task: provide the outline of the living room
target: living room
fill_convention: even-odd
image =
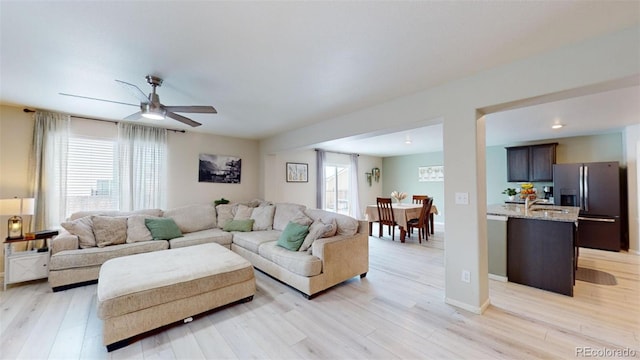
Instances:
[[[444,163],[447,168],[443,198],[446,217],[447,250],[440,259],[444,266],[439,269],[442,279],[432,279],[433,283],[441,285],[441,293],[429,293],[429,300],[445,314],[463,318],[474,316],[489,307],[489,282],[486,276],[486,237],[483,224],[486,199],[486,176],[483,162],[485,146],[475,132],[483,133],[483,125],[476,110],[499,104],[504,104],[582,89],[638,76],[638,20],[636,3],[621,3],[610,9],[599,3],[588,5],[556,4],[554,9],[511,8],[508,4],[487,4],[489,9],[479,7],[470,9],[444,4],[436,12],[448,13],[460,10],[465,14],[464,20],[474,19],[473,11],[483,11],[483,15],[494,16],[492,24],[500,24],[500,12],[505,11],[538,30],[523,34],[515,43],[540,41],[539,45],[526,48],[512,44],[512,52],[484,63],[485,68],[468,68],[466,72],[447,73],[443,67],[439,75],[420,82],[412,82],[412,74],[391,74],[403,82],[376,83],[373,68],[360,75],[370,81],[357,84],[342,83],[328,92],[322,86],[329,86],[336,75],[357,71],[370,53],[383,58],[390,52],[380,52],[373,46],[355,58],[349,58],[350,41],[341,42],[333,54],[337,62],[327,62],[333,69],[313,68],[316,75],[305,79],[315,90],[293,103],[289,100],[292,89],[269,92],[270,84],[278,83],[277,78],[263,78],[265,73],[281,76],[288,71],[275,52],[269,52],[269,41],[290,38],[273,37],[269,40],[257,35],[273,26],[286,33],[278,24],[292,22],[300,16],[316,25],[340,13],[354,17],[352,28],[346,25],[336,28],[346,33],[366,24],[367,34],[360,34],[357,41],[363,41],[370,36],[384,38],[372,23],[385,19],[384,13],[394,11],[394,26],[410,33],[411,26],[400,27],[402,16],[410,18],[414,27],[426,20],[409,16],[413,12],[423,14],[419,4],[399,6],[379,4],[379,8],[371,10],[373,18],[362,15],[355,4],[313,4],[313,11],[305,10],[302,3],[293,4],[294,10],[286,9],[285,4],[271,4],[270,16],[259,15],[261,9],[249,4],[235,6],[229,3],[221,3],[216,14],[243,16],[239,24],[256,26],[248,35],[227,36],[216,45],[212,34],[237,34],[237,25],[227,32],[222,28],[208,28],[206,41],[187,41],[173,37],[164,24],[154,25],[149,32],[163,31],[157,46],[170,49],[165,53],[158,53],[154,44],[147,60],[140,60],[141,53],[125,39],[133,33],[117,29],[109,15],[100,20],[100,13],[126,17],[123,22],[144,21],[147,26],[156,22],[136,17],[146,13],[141,5],[118,4],[115,10],[87,8],[83,10],[32,3],[25,5],[4,2],[2,6],[3,80],[0,130],[0,198],[31,197],[28,177],[33,123],[32,114],[22,112],[24,108],[58,111],[71,114],[73,131],[104,135],[115,134],[114,124],[80,119],[86,117],[117,121],[135,111],[129,107],[120,107],[60,96],[60,92],[117,100],[126,98],[112,81],[117,78],[143,85],[142,77],[153,71],[167,74],[167,84],[157,90],[167,104],[197,103],[217,106],[219,114],[193,116],[211,129],[211,133],[194,131],[168,133],[168,168],[166,202],[167,208],[225,198],[240,202],[258,198],[279,202],[297,202],[315,208],[313,158],[316,145],[331,140],[358,137],[364,134],[389,132],[400,127],[410,128],[425,125],[429,119],[444,117]],[[50,73],[27,81],[27,72],[15,62],[9,69],[4,60],[21,58],[15,46],[22,42],[30,54],[38,49],[28,39],[43,37],[43,29],[35,30],[31,23],[47,23],[41,7],[61,16],[65,10],[77,18],[66,23],[102,31],[107,28],[117,34],[113,39],[99,38],[102,45],[75,51],[71,54],[95,65],[74,74],[74,61],[68,58]],[[297,294],[281,284],[269,282],[270,278],[258,274],[263,297],[256,296],[251,307],[278,308],[282,303],[269,304],[270,299],[280,297],[295,305],[287,307],[288,316],[297,317],[296,306],[318,314],[328,306],[325,302],[342,300],[347,296],[364,292],[363,298],[376,296],[366,292],[372,277],[361,283],[356,279],[341,287],[341,294],[329,292],[306,304],[294,298]],[[197,181],[199,154],[233,155],[242,158],[242,181],[238,184],[214,184]],[[178,58],[189,58],[185,48],[187,42],[206,44],[233,59],[238,67],[231,68],[208,57],[209,66],[189,64],[173,67]],[[39,283],[33,292],[53,307],[59,301],[68,305],[76,301],[89,309],[92,305],[90,292],[95,290],[95,286],[73,290],[71,298],[51,297],[46,293],[46,284]],[[284,167],[287,162],[309,163],[309,183],[286,183]],[[574,37],[570,36],[573,27],[563,28],[557,23],[568,19],[573,6],[589,13],[574,24],[577,29],[585,26],[582,21],[596,25]],[[251,315],[232,308],[207,319],[229,320],[228,328],[245,326]],[[56,84],[42,98],[54,99],[46,104],[24,98],[21,94],[38,93],[39,80]],[[134,59],[123,62],[131,65],[108,65],[118,59],[101,61],[105,54],[98,51],[101,46],[116,54],[131,52]],[[89,31],[80,34],[69,24],[56,38],[60,43],[80,41]],[[355,89],[389,88],[395,92],[383,94],[379,92],[365,100],[348,97]],[[388,67],[419,66],[408,60],[411,53],[404,49],[395,62],[390,59],[381,65]],[[402,303],[401,296],[405,291],[392,284],[393,279],[384,273],[377,280],[387,285],[387,290],[399,292],[392,300]],[[207,67],[213,73],[237,74],[231,79],[226,79],[202,78],[194,69]],[[194,9],[181,20],[190,28],[208,22],[193,13],[199,9],[194,4]],[[380,157],[361,156],[361,169],[383,168]],[[500,45],[487,52],[483,47],[472,53],[478,62],[488,53],[499,53],[500,48],[511,42],[501,37]],[[374,195],[382,195],[382,187],[360,186],[371,193],[361,195],[363,205],[370,203]],[[455,192],[468,192],[470,206],[455,204],[454,197]],[[361,324],[345,328],[363,336],[368,334],[372,324]],[[157,18],[170,19],[171,10],[181,12],[187,10],[159,6]],[[347,340],[338,340],[344,350],[343,357],[358,357]],[[235,353],[235,357],[242,358],[256,355],[248,344],[236,345],[232,349],[248,348],[247,352]],[[459,274],[464,269],[470,269],[473,275],[470,284],[461,284]],[[95,335],[97,319],[87,315],[84,327]],[[312,47],[305,39],[296,39],[293,53]],[[448,59],[465,58],[459,48],[446,48]],[[246,99],[233,108],[234,100],[227,100],[225,92],[240,94]],[[565,34],[566,38],[546,44],[542,39],[551,38],[553,34]],[[616,14],[615,20],[605,20],[597,14],[612,11]],[[162,120],[165,127],[182,129],[174,120]],[[627,135],[630,144],[638,144],[638,131]],[[14,292],[29,293],[30,285],[11,288]],[[296,125],[282,123],[277,115],[283,115],[282,119],[296,118]],[[535,10],[537,23],[521,14]],[[332,105],[323,108],[317,105],[321,99],[333,101]],[[33,330],[41,326],[38,320],[31,319],[28,326]],[[262,67],[274,63],[266,72],[255,64],[256,53]],[[183,330],[174,329],[160,337],[173,337]],[[398,31],[394,37],[387,45],[395,44],[404,32]],[[357,313],[356,305],[347,301],[341,304]],[[278,351],[271,348],[272,353],[262,353],[260,357],[276,357]],[[232,129],[227,122],[236,122],[245,132]],[[219,85],[206,88],[195,88],[199,82]],[[484,348],[466,355],[489,355]],[[309,108],[307,113],[298,113],[299,103]],[[158,354],[167,349],[164,343],[153,350]],[[12,48],[5,48],[10,36],[17,36],[17,40],[11,40]],[[29,354],[26,347],[9,354]],[[558,26],[555,33],[548,33],[548,24]],[[246,43],[253,43],[252,53],[241,45]],[[447,42],[453,44],[463,39],[452,36]],[[84,346],[95,337],[83,335]],[[336,354],[325,346],[312,349],[323,349],[327,354]],[[343,309],[331,316],[349,316]],[[370,345],[370,340],[357,340],[358,345]],[[421,58],[418,63],[427,64],[432,58]],[[257,71],[262,74],[243,75],[244,71]],[[499,36],[499,28],[485,36]],[[430,286],[422,284],[416,286],[418,292]],[[331,41],[338,41],[341,33],[333,34]],[[245,82],[247,77],[260,78],[255,82]],[[376,334],[391,332],[392,325]],[[316,44],[325,44],[327,39],[317,39]],[[187,15],[194,16],[203,22],[192,21]],[[64,344],[57,340],[54,347],[61,348]],[[237,44],[238,57],[231,57]],[[268,135],[255,135],[256,128]],[[383,250],[392,253],[396,251],[379,245]],[[281,110],[280,114],[272,113],[272,107]],[[17,77],[22,77],[23,85],[18,86]],[[289,357],[303,357],[299,351]],[[148,37],[134,43],[147,43]],[[189,357],[186,351],[176,357]],[[199,327],[203,324],[195,321],[192,326]],[[421,271],[422,278],[432,276]],[[272,340],[264,337],[255,342]],[[100,26],[89,26],[91,20]],[[5,27],[16,27],[9,33]],[[61,329],[72,329],[63,323]],[[396,311],[385,306],[383,311]],[[383,357],[389,353],[373,353]],[[200,9],[204,15],[213,13]],[[272,325],[262,325],[255,324],[270,329]],[[282,325],[293,333],[295,329]],[[185,341],[180,346],[189,347]],[[62,354],[53,350],[50,354]]]

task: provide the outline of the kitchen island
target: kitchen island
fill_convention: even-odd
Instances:
[[[576,238],[579,207],[555,206],[546,203],[534,205],[527,209],[526,205],[514,204],[504,204],[488,205],[486,215],[507,217],[506,256],[506,276],[509,281],[542,289],[566,295],[573,296],[573,286],[575,282],[575,270],[577,266],[577,246]]]

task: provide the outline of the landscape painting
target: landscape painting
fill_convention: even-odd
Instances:
[[[200,154],[199,157],[199,182],[226,183],[239,184],[241,180],[241,160],[239,157],[224,155]]]

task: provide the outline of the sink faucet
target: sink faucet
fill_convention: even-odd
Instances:
[[[529,197],[526,197],[525,202],[525,209],[528,210],[533,205],[539,202],[548,202],[544,199],[540,199],[530,200]]]

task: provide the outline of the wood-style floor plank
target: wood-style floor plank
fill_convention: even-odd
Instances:
[[[577,281],[572,298],[516,284],[489,280],[491,304],[483,315],[476,315],[444,303],[444,234],[436,226],[436,234],[420,245],[415,236],[402,243],[387,236],[370,238],[370,269],[366,278],[355,277],[308,301],[300,293],[256,270],[257,290],[253,301],[234,305],[197,317],[191,322],[174,326],[151,334],[121,349],[108,353],[102,343],[102,321],[96,316],[96,284],[54,293],[44,280],[12,285],[6,292],[0,292],[0,359],[28,358],[77,359],[375,359],[506,359],[574,358],[578,347],[591,347],[595,349],[633,349],[640,357],[640,261],[637,255],[581,249],[579,263],[581,267],[603,271],[615,276],[618,285],[601,285]]]

